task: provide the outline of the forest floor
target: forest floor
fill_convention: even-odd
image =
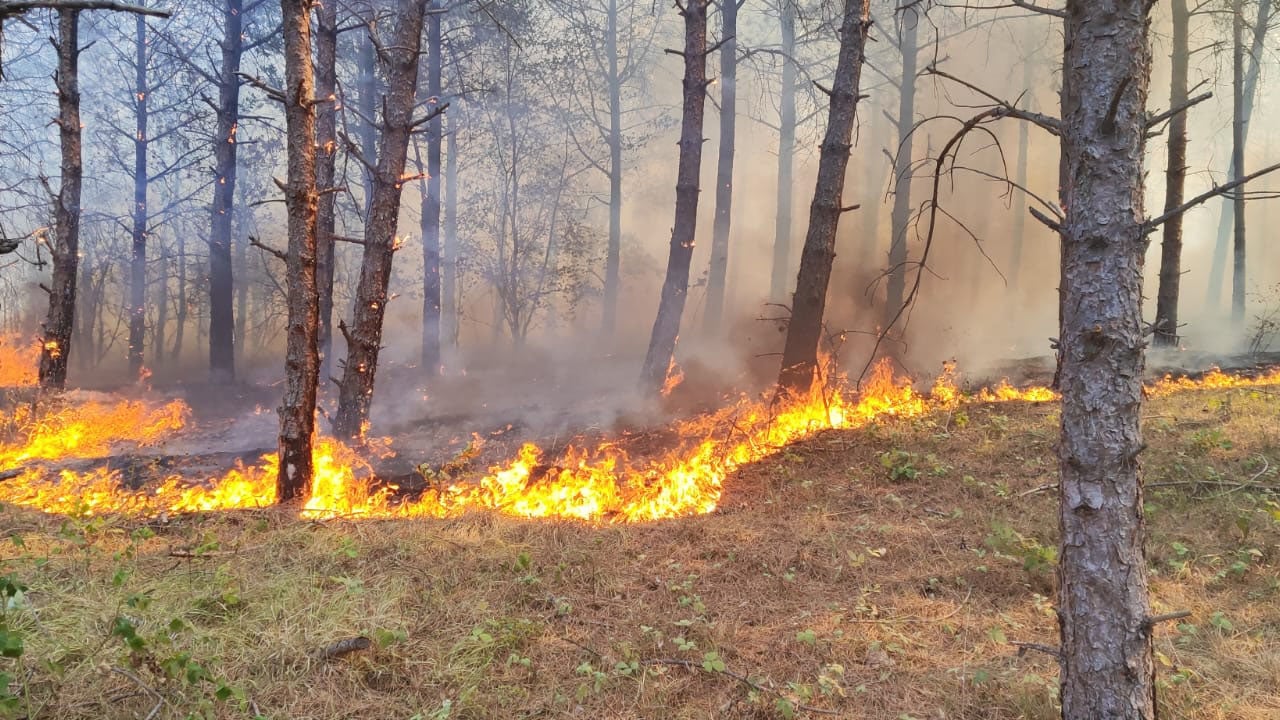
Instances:
[[[596,527],[475,515],[448,521],[306,522],[291,512],[255,511],[142,521],[99,517],[66,519],[5,507],[0,532],[13,540],[4,557],[0,671],[8,673],[12,696],[0,703],[0,715],[55,718],[423,718],[864,718],[878,720],[1055,718],[1057,669],[1051,656],[1013,643],[1055,644],[1056,404],[996,404],[820,435],[730,476],[717,513],[644,525]],[[1144,408],[1151,593],[1155,613],[1189,610],[1193,615],[1155,630],[1162,718],[1280,718],[1280,508],[1277,495],[1258,486],[1280,484],[1280,395],[1263,388],[1187,392],[1151,399]]]

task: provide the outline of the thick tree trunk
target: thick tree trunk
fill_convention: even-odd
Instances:
[[[458,200],[457,134],[456,113],[450,111],[446,118],[447,144],[445,174],[445,201],[442,256],[441,263],[441,321],[442,351],[453,349],[457,346],[459,322],[457,295],[457,268],[458,246],[457,232]]]
[[[1248,70],[1243,82],[1243,102],[1241,114],[1244,120],[1243,134],[1239,145],[1247,144],[1251,118],[1256,98],[1262,55],[1273,9],[1273,0],[1259,0],[1257,20],[1253,28],[1253,35]],[[1209,278],[1206,305],[1215,310],[1220,308],[1227,253],[1230,242],[1235,210],[1233,198],[1230,194],[1224,197]],[[1228,178],[1234,178],[1244,175],[1238,168],[1233,166],[1228,169]]]
[[[312,449],[319,368],[318,346],[319,302],[317,283],[317,226],[318,198],[316,180],[316,120],[310,13],[313,0],[281,0],[285,67],[285,115],[287,131],[288,174],[285,194],[288,217],[287,280],[288,319],[286,336],[285,391],[280,410],[279,471],[277,478],[277,501],[284,502],[303,495],[311,483],[313,467]]]
[[[1246,117],[1244,111],[1244,50],[1243,41],[1244,21],[1242,0],[1233,0],[1233,79],[1232,174],[1231,181],[1237,181],[1245,175],[1244,154]],[[1245,302],[1245,287],[1247,279],[1246,253],[1245,198],[1243,191],[1232,193],[1234,225],[1232,303],[1232,327],[1238,332],[1243,329]]]
[[[683,111],[676,191],[676,208],[666,276],[662,289],[659,307],[641,376],[641,388],[657,393],[664,384],[672,361],[688,292],[689,273],[696,233],[706,91],[707,11],[711,0],[686,0],[680,12],[685,22],[683,97]]]
[[[1180,213],[1164,223],[1154,339],[1155,346],[1172,347],[1178,345],[1178,305],[1180,288],[1183,217]],[[1172,0],[1171,77],[1170,108],[1177,108],[1188,100],[1189,28],[1190,15],[1186,0]],[[1188,144],[1187,115],[1185,111],[1175,115],[1170,121],[1167,156],[1165,212],[1172,211],[1184,203]]]
[[[319,321],[317,343],[321,363],[320,377],[329,376],[332,353],[333,290],[336,252],[335,239],[337,194],[334,190],[337,141],[337,84],[336,65],[338,34],[337,21],[337,2],[320,2],[316,16],[315,35],[316,59],[315,70],[316,96],[321,101],[316,107],[316,186],[320,193],[317,214],[316,237],[316,273],[319,301]]]
[[[1143,446],[1139,427],[1145,347],[1142,319],[1143,266],[1148,241],[1144,232],[1143,181],[1146,105],[1150,67],[1147,0],[1068,0],[1065,9],[1062,114],[1065,220],[1062,227],[1063,269],[1060,472],[1060,584],[1058,610],[1061,627],[1061,697],[1064,720],[1149,720],[1154,717],[1155,690],[1144,539],[1143,504],[1138,458]]]
[[[148,115],[147,40],[145,16],[138,15],[135,20],[135,127],[134,200],[131,255],[128,357],[130,378],[139,379],[143,364],[144,342],[146,320],[147,210],[148,172]]]
[[[79,251],[79,229],[81,216],[82,154],[78,68],[79,51],[78,34],[79,10],[59,10],[58,15],[57,53],[58,63],[55,78],[58,93],[59,115],[58,121],[61,153],[61,182],[54,209],[53,268],[49,297],[49,310],[44,326],[44,334],[39,367],[39,382],[43,389],[61,390],[65,388],[75,317]]]
[[[921,9],[913,7],[901,14],[902,34],[897,40],[902,62],[899,111],[896,118],[898,143],[894,169],[894,201],[891,218],[891,242],[889,260],[888,290],[884,321],[885,327],[896,320],[902,311],[905,300],[907,270],[909,225],[913,209],[911,203],[913,146],[915,117],[914,109],[918,67],[918,34]]]
[[[605,54],[608,60],[607,75],[610,119],[608,141],[610,154],[609,177],[610,186],[609,209],[609,234],[606,252],[605,273],[603,287],[602,334],[608,337],[612,336],[616,327],[617,306],[620,288],[622,185],[622,92],[618,53],[618,0],[608,0],[605,45]]]
[[[427,130],[427,160],[425,190],[422,196],[421,223],[424,268],[423,291],[423,319],[421,353],[421,369],[429,378],[438,375],[441,369],[441,319],[442,293],[440,267],[441,261],[441,178],[443,131],[443,120],[437,115],[429,124]],[[428,43],[427,92],[436,104],[442,102],[442,81],[443,51],[441,15],[433,12],[428,19]],[[433,9],[441,9],[438,3]]]
[[[736,130],[737,21],[738,5],[744,0],[721,0],[722,44],[720,51],[721,75],[719,82],[721,92],[720,129],[715,211],[709,273],[705,330],[712,334],[719,332],[723,316],[728,277],[732,209]]]
[[[796,103],[797,73],[795,56],[796,44],[796,0],[782,0],[780,11],[783,61],[780,95],[780,122],[774,241],[769,302],[784,304],[789,293],[793,196],[793,169],[795,152],[797,116]]]
[[[368,421],[381,342],[393,257],[396,250],[396,231],[401,199],[401,187],[413,121],[424,14],[424,0],[397,0],[395,24],[380,53],[387,81],[387,94],[384,99],[378,156],[368,219],[365,226],[361,274],[357,289],[352,327],[343,330],[349,347],[339,393],[339,403],[333,430],[338,438],[359,440]]]
[[[237,162],[237,125],[239,117],[240,65],[243,48],[242,22],[243,0],[226,0],[219,80],[219,100],[217,105],[214,144],[215,177],[211,229],[209,241],[210,275],[209,341],[211,381],[228,382],[235,378],[235,360],[233,305],[232,228]]]
[[[843,211],[843,194],[860,91],[860,83],[866,39],[870,27],[869,0],[845,0],[838,62],[831,90],[827,130],[820,154],[817,182],[810,212],[810,220],[798,275],[779,379],[781,390],[804,393],[811,388],[818,362],[818,351],[832,266],[835,258],[835,243],[839,221]]]

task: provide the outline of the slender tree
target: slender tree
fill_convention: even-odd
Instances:
[[[413,129],[433,119],[440,111],[439,107],[429,110],[425,118],[415,119],[414,114],[426,0],[395,0],[393,18],[380,26],[389,28],[390,33],[378,43],[378,57],[384,68],[387,91],[382,103],[377,159],[360,154],[371,179],[372,190],[363,239],[363,254],[352,325],[339,324],[349,347],[339,389],[339,404],[334,423],[334,434],[343,439],[361,440],[369,416],[380,349],[393,259],[398,246],[396,235],[407,153]],[[370,21],[369,32],[377,32],[380,24]]]
[[[737,109],[737,56],[738,10],[743,0],[721,0],[720,5],[722,46],[720,51],[721,71],[719,85],[721,91],[719,149],[713,233],[707,291],[707,307],[704,319],[707,333],[719,333],[723,315],[728,278],[732,211]]]
[[[1233,94],[1231,180],[1238,182],[1245,174],[1244,162],[1245,126],[1247,122],[1244,104],[1244,25],[1243,0],[1233,0],[1232,11],[1233,78],[1232,82]],[[1233,327],[1237,332],[1243,329],[1247,275],[1245,198],[1243,192],[1237,192],[1232,195],[1234,233],[1231,318]]]
[[[664,384],[673,358],[687,296],[690,267],[695,239],[699,192],[706,90],[708,83],[706,72],[707,47],[707,17],[710,0],[687,0],[678,6],[685,25],[682,132],[680,137],[675,216],[667,268],[658,310],[641,375],[641,386],[656,393]]]
[[[779,16],[783,62],[779,95],[780,108],[779,125],[779,141],[774,239],[770,291],[770,302],[783,303],[788,295],[791,261],[791,242],[794,180],[793,173],[796,143],[797,115],[797,61],[795,57],[797,45],[797,0],[779,0]]]
[[[1157,301],[1154,342],[1156,346],[1170,347],[1178,344],[1178,306],[1180,289],[1183,218],[1180,214],[1168,220],[1163,229],[1162,248]],[[1179,108],[1188,101],[1189,37],[1190,12],[1186,0],[1172,0],[1171,77],[1170,108]],[[1181,207],[1185,197],[1186,171],[1188,137],[1186,112],[1179,112],[1170,119],[1167,156],[1165,212]]]
[[[318,3],[315,15],[315,79],[317,100],[316,111],[316,175],[315,184],[320,192],[316,225],[316,269],[319,303],[318,351],[321,359],[320,377],[328,376],[332,353],[333,292],[336,258],[336,206],[337,192],[335,187],[337,144],[337,61],[338,27],[337,4],[335,0]]]
[[[312,438],[314,432],[319,360],[318,351],[319,297],[317,283],[317,218],[318,214],[315,81],[312,60],[311,23],[310,16],[313,0],[281,0],[283,23],[285,80],[284,98],[287,133],[288,175],[285,193],[288,216],[287,283],[288,315],[286,337],[285,392],[280,410],[279,467],[277,479],[277,500],[283,502],[302,496],[309,486],[313,475]]]
[[[918,36],[922,10],[921,3],[909,0],[903,3],[898,13],[899,29],[896,45],[901,56],[902,71],[899,85],[899,107],[896,119],[898,145],[895,154],[893,188],[894,202],[891,217],[892,230],[888,274],[888,296],[885,311],[885,326],[898,319],[905,300],[909,253],[908,238],[912,209],[911,199],[915,121],[915,102],[918,68]]]
[[[845,211],[843,196],[860,91],[865,45],[870,27],[869,0],[845,0],[842,20],[839,58],[831,88],[827,130],[821,149],[817,180],[787,334],[779,380],[780,389],[803,393],[810,389],[817,366],[821,331],[832,267],[835,257],[835,241],[840,218]]]
[[[128,348],[129,372],[131,377],[138,378],[143,366],[144,340],[146,320],[148,192],[148,148],[150,140],[148,132],[148,104],[150,89],[148,84],[147,29],[145,17],[138,15],[135,19],[135,86],[134,185],[132,237],[130,273],[129,331]]]
[[[423,373],[429,376],[438,375],[441,367],[441,316],[442,298],[441,275],[441,186],[443,131],[442,120],[438,113],[427,126],[427,160],[421,206],[421,223],[424,267],[423,290],[423,320],[420,363]],[[443,39],[442,34],[441,7],[434,2],[433,11],[428,18],[427,61],[427,95],[437,106],[442,100]]]
[[[228,382],[235,378],[234,314],[232,249],[234,204],[237,167],[237,131],[240,118],[241,63],[245,42],[243,34],[243,0],[225,0],[223,16],[223,37],[220,44],[221,64],[215,76],[218,89],[214,143],[214,174],[212,220],[209,241],[209,343],[211,379],[215,382]]]

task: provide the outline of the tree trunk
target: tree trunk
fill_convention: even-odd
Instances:
[[[602,334],[610,338],[615,330],[620,281],[622,193],[622,93],[618,53],[618,0],[608,0],[605,51],[608,61],[607,76],[610,119],[608,141],[610,154],[609,177],[610,186],[609,209],[609,229],[603,289]]]
[[[1243,39],[1244,21],[1242,0],[1233,0],[1233,79],[1232,174],[1231,181],[1237,181],[1245,175],[1244,161],[1245,127],[1246,121],[1244,110],[1244,52]],[[1243,329],[1245,303],[1246,259],[1245,197],[1243,191],[1232,192],[1234,223],[1232,306],[1232,327],[1238,332]]]
[[[176,239],[177,249],[177,296],[176,301],[174,345],[171,356],[172,364],[178,364],[181,357],[189,314],[187,287],[188,281],[188,270],[186,248],[186,233],[179,232]]]
[[[1178,308],[1181,274],[1181,258],[1183,231],[1183,217],[1180,213],[1167,221],[1163,229],[1162,247],[1154,341],[1155,346],[1172,347],[1178,345]],[[1177,108],[1188,100],[1189,24],[1190,15],[1186,0],[1172,0],[1171,79],[1170,108]],[[1172,211],[1184,203],[1188,143],[1187,110],[1171,117],[1169,128],[1165,211]]]
[[[78,84],[78,28],[79,10],[59,10],[57,43],[58,63],[55,78],[58,93],[59,115],[58,119],[61,155],[61,180],[54,211],[54,243],[52,249],[53,270],[49,296],[49,310],[45,324],[39,369],[39,382],[43,389],[60,390],[65,389],[76,305],[76,286],[78,272],[82,177],[80,103]]]
[[[145,16],[139,15],[135,18],[135,132],[134,197],[130,286],[130,312],[128,354],[130,378],[139,379],[143,364],[144,340],[146,317],[146,280],[148,160],[148,116],[147,39]]]
[[[285,114],[287,133],[288,176],[285,194],[288,218],[287,279],[288,314],[286,340],[285,391],[280,410],[279,469],[277,480],[277,501],[283,502],[302,496],[311,484],[313,466],[312,451],[319,366],[318,347],[319,301],[317,283],[317,224],[318,202],[316,179],[316,120],[310,14],[312,0],[281,0],[284,42],[285,86]]]
[[[810,212],[810,220],[798,275],[779,379],[781,390],[804,393],[811,388],[818,360],[817,356],[832,266],[835,258],[835,242],[843,205],[843,194],[860,91],[860,82],[866,38],[870,27],[869,0],[845,0],[838,62],[832,85],[827,129],[820,153],[818,177]]]
[[[457,136],[456,112],[449,112],[446,118],[447,145],[445,175],[445,202],[441,278],[441,320],[442,350],[453,350],[457,345],[459,325],[459,316],[457,290],[457,270],[458,244],[457,235],[458,195]]]
[[[319,303],[318,309],[319,317],[317,344],[321,364],[320,377],[329,376],[332,352],[333,290],[336,254],[335,239],[337,193],[334,189],[337,140],[337,85],[336,64],[338,35],[337,20],[337,2],[319,3],[315,31],[316,61],[315,71],[316,95],[320,101],[316,108],[316,188],[321,192],[318,203],[316,231],[316,269]]]
[[[907,265],[909,256],[908,247],[909,226],[912,213],[911,195],[913,166],[914,112],[918,65],[918,50],[919,8],[913,7],[909,10],[903,9],[901,17],[902,33],[898,40],[902,63],[899,110],[896,118],[898,146],[895,156],[894,177],[894,202],[891,217],[891,243],[889,257],[888,291],[884,322],[886,328],[900,316],[905,300]]]
[[[675,215],[667,269],[659,306],[641,376],[641,387],[656,393],[664,385],[672,361],[688,291],[689,274],[696,232],[706,90],[707,12],[710,0],[686,0],[680,12],[685,22],[683,97],[683,111],[678,168]]]
[[[1065,8],[1062,107],[1065,221],[1062,226],[1061,438],[1059,443],[1061,552],[1058,609],[1061,628],[1061,701],[1064,720],[1149,720],[1154,717],[1155,689],[1144,543],[1143,500],[1137,459],[1143,448],[1140,431],[1144,345],[1142,317],[1143,264],[1148,240],[1144,234],[1143,181],[1146,105],[1150,67],[1147,0],[1068,0]]]
[[[210,274],[209,343],[211,380],[216,383],[235,380],[235,364],[233,306],[232,221],[237,165],[237,125],[239,117],[240,65],[243,48],[242,22],[243,0],[226,0],[223,39],[221,45],[222,58],[219,76],[219,99],[217,107],[214,155],[215,175],[211,230],[209,242]]]
[[[732,211],[736,129],[737,20],[738,4],[744,0],[721,0],[722,33],[720,90],[721,94],[719,148],[715,211],[708,283],[707,307],[705,319],[705,330],[710,334],[718,333],[722,322],[727,287]]]
[[[1008,272],[1008,283],[1010,291],[1017,292],[1019,285],[1023,254],[1026,237],[1026,220],[1028,213],[1028,201],[1026,192],[1021,189],[1014,189],[1012,244]],[[1015,172],[1015,182],[1022,188],[1028,188],[1029,160],[1029,137],[1030,123],[1024,121],[1018,123],[1018,155]],[[1030,92],[1033,83],[1032,72],[1032,63],[1028,60],[1024,60],[1024,90]]]
[[[374,32],[374,28],[368,27],[359,37],[357,44],[357,58],[358,72],[356,84],[357,94],[357,135],[361,151],[370,162],[375,162],[377,147],[377,119],[379,83],[376,73],[378,59],[370,33]],[[364,194],[364,219],[367,223],[373,194],[374,180],[374,171],[370,168],[361,165],[362,179]]]
[[[1257,23],[1254,25],[1249,67],[1243,83],[1242,114],[1244,121],[1243,133],[1240,144],[1247,144],[1249,124],[1257,94],[1257,89],[1262,55],[1273,6],[1272,0],[1259,0]],[[1229,193],[1224,198],[1209,278],[1206,304],[1215,310],[1220,307],[1226,260],[1234,216],[1234,199]],[[1237,167],[1229,167],[1228,178],[1243,176]]]
[[[795,55],[796,45],[796,0],[782,0],[780,11],[783,61],[780,95],[780,121],[774,240],[769,302],[784,304],[789,293],[793,196],[793,170],[796,140],[797,113],[796,106],[797,74]]]
[[[368,219],[365,226],[362,264],[355,302],[353,326],[343,334],[347,337],[348,351],[339,393],[339,404],[333,430],[338,438],[359,440],[368,421],[381,342],[393,258],[396,247],[396,231],[401,199],[401,185],[413,121],[424,12],[424,0],[399,0],[391,36],[380,51],[381,59],[386,68],[387,94],[384,99],[378,156]]]
[[[427,127],[427,159],[425,191],[422,195],[421,222],[424,268],[423,326],[422,330],[421,361],[422,370],[429,378],[438,375],[441,369],[441,316],[442,294],[440,268],[441,254],[441,177],[443,120],[437,115]],[[442,40],[441,15],[434,11],[428,18],[428,64],[427,93],[438,106],[442,96]],[[433,3],[433,10],[443,9],[439,3]]]
[[[151,350],[153,366],[158,368],[164,365],[167,342],[167,328],[170,298],[169,293],[170,267],[170,258],[167,249],[162,243],[158,260],[158,270],[157,295],[155,303],[156,309],[156,317],[152,337],[152,346]]]

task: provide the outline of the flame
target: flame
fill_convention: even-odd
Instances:
[[[683,383],[685,376],[683,369],[678,365],[673,357],[671,358],[666,378],[660,392],[663,397],[669,397],[673,391]]]
[[[622,441],[606,441],[592,447],[572,447],[555,458],[533,443],[524,444],[513,457],[477,476],[464,468],[478,452],[478,438],[453,462],[428,474],[432,486],[414,500],[402,500],[397,485],[375,483],[370,454],[390,453],[389,440],[370,440],[360,453],[332,438],[315,439],[313,477],[308,498],[299,511],[302,518],[442,518],[480,511],[524,518],[559,518],[595,523],[638,522],[708,513],[718,507],[727,478],[738,468],[777,453],[790,444],[826,430],[859,428],[888,417],[911,418],[968,403],[1049,402],[1059,395],[1044,387],[1016,388],[1006,381],[969,395],[958,390],[955,366],[948,363],[930,390],[920,391],[882,362],[859,394],[848,394],[819,386],[807,394],[781,399],[743,397],[720,410],[677,422],[671,430],[678,440],[661,456],[632,457]],[[276,504],[277,455],[270,452],[251,465],[238,465],[224,475],[198,483],[176,473],[144,490],[130,490],[117,470],[99,469],[79,474],[65,469],[55,474],[34,467],[0,484],[0,500],[63,514],[130,513],[153,515],[265,507]],[[0,469],[39,459],[100,456],[122,441],[141,445],[160,440],[183,428],[191,412],[181,401],[162,405],[131,401],[109,404],[92,401],[36,419],[25,406],[7,417],[0,414],[0,433],[8,426],[23,427],[20,441],[0,447]],[[1155,396],[1183,390],[1280,384],[1280,370],[1248,379],[1214,371],[1196,380],[1167,377],[1147,387]]]
[[[19,387],[36,385],[38,379],[36,370],[41,346],[38,342],[23,340],[17,336],[0,334],[0,387]]]

